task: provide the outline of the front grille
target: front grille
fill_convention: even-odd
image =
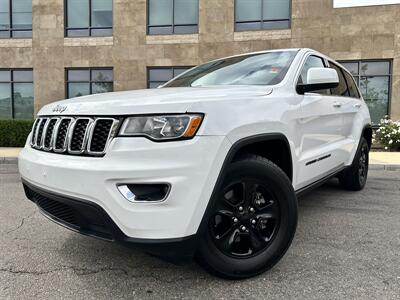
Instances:
[[[104,149],[109,139],[109,135],[111,134],[111,129],[114,121],[111,119],[100,119],[95,121],[93,128],[92,135],[90,139],[90,144],[89,151],[92,152],[99,153],[103,152]]]
[[[100,156],[105,154],[109,141],[113,138],[120,120],[115,118],[77,117],[40,117],[35,122],[32,129],[31,147],[48,152],[60,153],[78,155]]]
[[[54,118],[49,121],[47,126],[45,130],[44,137],[44,147],[42,148],[50,150],[52,146],[51,143],[52,143],[52,139],[54,128],[58,120],[59,119]]]
[[[56,152],[63,152],[67,149],[66,148],[67,135],[69,127],[73,119],[69,118],[65,118],[67,119],[61,119],[58,129],[55,132],[55,147],[54,147]]]
[[[44,128],[48,120],[47,118],[42,118],[40,122],[37,129],[36,140],[36,147],[40,148],[42,143],[42,139]]]
[[[88,127],[92,121],[91,119],[77,119],[74,124],[72,129],[71,130],[71,137],[69,141],[70,142],[69,147],[69,151],[74,152],[80,152],[84,151],[84,147],[83,146],[88,133],[87,130]]]

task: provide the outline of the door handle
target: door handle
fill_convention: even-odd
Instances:
[[[354,104],[353,107],[356,108],[360,108],[361,107],[361,103],[356,103],[358,104]]]
[[[338,108],[340,108],[342,105],[342,103],[338,102],[334,102],[333,105],[333,107]]]

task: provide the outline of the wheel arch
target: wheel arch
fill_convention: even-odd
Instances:
[[[287,174],[290,181],[293,182],[293,165],[292,154],[289,142],[285,135],[281,133],[267,133],[265,134],[259,134],[243,138],[237,141],[232,145],[227,154],[224,161],[215,184],[207,206],[201,221],[198,229],[196,235],[203,233],[207,228],[207,222],[213,210],[215,204],[216,198],[215,196],[222,184],[225,172],[228,165],[240,157],[241,151],[248,149],[253,146],[258,145],[270,143],[279,143],[285,147],[287,156],[288,169],[286,170],[288,173],[284,172]],[[249,153],[248,151],[243,153]]]
[[[372,145],[372,140],[373,132],[371,124],[368,124],[364,126],[361,136],[365,138],[368,144],[370,150]]]

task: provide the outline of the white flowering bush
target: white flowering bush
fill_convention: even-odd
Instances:
[[[400,121],[393,121],[387,117],[382,119],[378,128],[375,133],[373,142],[377,142],[381,144],[385,150],[400,150]]]

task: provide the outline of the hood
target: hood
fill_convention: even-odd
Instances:
[[[123,115],[161,113],[183,113],[187,112],[192,104],[204,101],[216,101],[257,95],[262,96],[268,95],[272,92],[272,88],[264,86],[216,86],[214,87],[189,87],[171,88],[149,89],[138,90],[90,95],[56,102],[46,105],[40,110],[38,115]]]

